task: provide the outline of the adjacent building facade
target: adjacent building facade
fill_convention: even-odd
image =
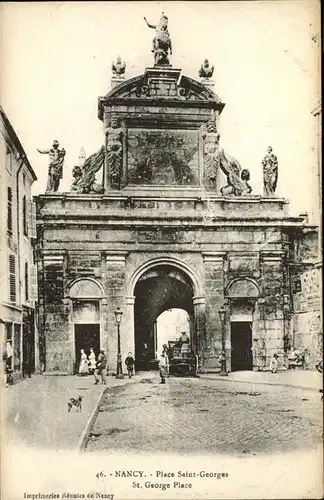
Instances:
[[[305,227],[302,233],[295,236],[292,242],[291,265],[291,287],[293,310],[293,338],[295,343],[303,345],[306,352],[306,360],[311,367],[315,362],[323,356],[322,300],[322,217],[322,180],[321,149],[321,122],[322,114],[320,102],[312,111],[316,125],[317,150],[318,154],[316,168],[316,189],[313,194],[314,206],[311,218],[320,227]]]
[[[80,349],[106,349],[110,369],[116,369],[117,334],[114,312],[118,306],[124,311],[120,327],[122,355],[133,351],[139,367],[144,355],[154,359],[156,350],[155,323],[162,311],[174,308],[184,309],[190,317],[192,348],[199,356],[201,370],[220,370],[220,354],[225,351],[228,370],[264,370],[274,352],[278,353],[284,363],[288,350],[293,346],[303,348],[304,339],[295,335],[294,305],[297,300],[291,289],[291,269],[295,262],[295,240],[300,241],[307,230],[317,242],[317,228],[308,226],[306,216],[289,216],[287,201],[276,197],[251,194],[248,183],[249,173],[219,147],[219,121],[225,105],[215,92],[213,82],[207,78],[197,81],[182,74],[181,70],[157,64],[138,77],[127,80],[119,74],[110,92],[98,100],[98,115],[104,127],[103,148],[75,169],[73,185],[68,193],[50,192],[37,196],[37,259],[39,282],[39,336],[40,358],[46,373],[75,373],[78,365]],[[95,181],[97,172],[102,182]],[[225,309],[224,317],[218,313]]]
[[[25,374],[29,374],[35,370],[35,359],[37,355],[36,303],[37,299],[37,283],[32,241],[36,236],[36,219],[35,206],[32,201],[31,187],[36,177],[17,135],[4,111],[0,107],[0,155],[1,161],[0,168],[1,230],[1,251],[0,266],[1,270],[0,301],[1,354],[5,368],[10,380],[14,382]]]

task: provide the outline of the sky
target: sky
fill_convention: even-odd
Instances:
[[[38,178],[34,185],[34,194],[45,192],[48,158],[37,152],[37,148],[48,148],[56,138],[67,151],[63,180],[59,191],[68,191],[72,180],[71,174],[82,146],[89,156],[103,144],[103,128],[97,116],[98,97],[106,94],[110,89],[112,61],[120,54],[127,64],[126,79],[144,73],[146,67],[154,66],[151,48],[154,31],[148,28],[143,19],[144,15],[152,25],[157,23],[163,10],[167,15],[173,48],[172,67],[181,68],[184,75],[198,79],[198,70],[206,56],[214,67],[215,91],[226,104],[220,119],[221,146],[250,171],[253,194],[262,194],[262,175],[261,162],[268,146],[272,146],[279,162],[278,196],[290,199],[290,213],[312,212],[316,203],[317,148],[316,121],[311,112],[319,101],[319,44],[312,41],[312,37],[320,32],[319,2],[312,0],[269,1],[160,2],[5,2],[0,5],[0,22],[2,26],[1,93],[2,104],[20,139]]]
[[[159,315],[157,319],[157,339],[156,354],[161,354],[163,345],[168,343],[168,341],[173,341],[179,339],[182,332],[186,332],[190,338],[190,326],[189,321],[188,314],[185,310],[176,308],[166,310]]]

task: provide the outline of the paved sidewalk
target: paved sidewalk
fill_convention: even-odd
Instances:
[[[216,373],[202,374],[199,376],[203,379],[216,380],[222,380],[232,382],[240,382],[252,384],[260,384],[281,386],[315,390],[317,391],[323,387],[323,375],[315,371],[303,370],[286,370],[274,374],[267,372],[242,371],[229,373],[227,377],[221,376]]]
[[[144,378],[158,377],[157,372],[141,372],[132,379],[117,380],[113,377],[107,377],[107,386],[99,384],[94,386],[93,377],[61,376],[46,376],[36,375],[2,391],[2,418],[6,419],[6,431],[4,435],[5,444],[10,445],[20,444],[39,448],[64,449],[78,449],[80,441],[89,420],[98,406],[98,402],[105,390],[109,392],[109,388],[139,381]],[[247,383],[251,385],[258,384],[273,385],[318,390],[322,387],[322,375],[317,372],[294,370],[274,374],[262,372],[253,372],[247,371],[230,373],[227,378],[216,374],[201,374],[200,379]],[[83,395],[82,412],[77,412],[74,407],[69,414],[67,408],[68,398]]]
[[[5,438],[7,446],[21,444],[40,448],[63,449],[74,449],[78,448],[80,438],[90,417],[93,413],[103,392],[111,387],[133,382],[138,378],[118,380],[112,377],[107,377],[107,385],[94,385],[94,380],[92,376],[85,377],[71,376],[48,376],[36,375],[31,378],[7,388],[2,391],[2,409],[6,427]],[[83,396],[82,411],[77,413],[74,406],[69,414],[67,403],[70,397]]]

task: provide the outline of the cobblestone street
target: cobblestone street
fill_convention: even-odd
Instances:
[[[244,383],[183,378],[169,378],[166,385],[160,385],[157,376],[134,384],[111,389],[102,404],[88,443],[86,451],[123,451],[136,452],[144,454],[157,452],[196,453],[212,454],[219,453],[241,456],[310,450],[319,446],[322,440],[321,403],[319,394],[315,391],[262,385],[252,385]]]

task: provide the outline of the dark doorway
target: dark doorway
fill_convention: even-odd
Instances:
[[[80,361],[80,352],[83,348],[88,357],[89,356],[91,347],[93,348],[97,358],[100,348],[100,324],[75,324],[75,356],[76,358],[75,373],[77,373]]]
[[[35,370],[35,356],[34,352],[35,348],[35,339],[34,316],[34,311],[30,309],[23,307],[23,352],[22,363],[23,377],[27,376],[30,377]]]
[[[253,368],[252,343],[252,322],[231,322],[231,371],[252,370]]]

